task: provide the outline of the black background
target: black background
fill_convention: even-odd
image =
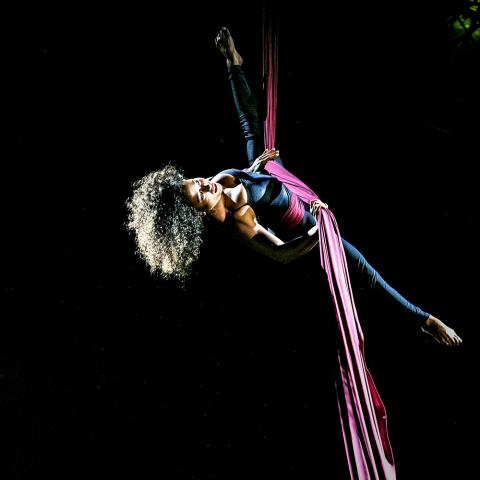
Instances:
[[[4,50],[7,108],[7,150],[3,162],[5,307],[0,344],[0,417],[4,478],[111,478],[124,473],[136,478],[194,479],[342,478],[345,469],[330,364],[334,344],[327,294],[312,254],[289,266],[275,265],[211,231],[193,276],[184,289],[149,274],[124,226],[131,183],[169,159],[183,165],[189,176],[209,176],[224,168],[245,166],[243,143],[227,84],[224,60],[214,47],[213,39],[221,25],[230,27],[253,87],[259,90],[261,57],[261,4],[249,1],[238,4],[215,2],[159,6],[25,8],[6,17],[12,32]],[[279,93],[277,145],[287,166],[319,192],[335,214],[342,232],[403,295],[450,324],[465,340],[460,349],[447,350],[420,334],[419,329],[358,289],[358,308],[366,339],[366,359],[389,413],[389,428],[399,478],[466,478],[475,458],[466,433],[475,435],[476,399],[471,392],[476,379],[477,311],[477,215],[475,162],[478,158],[479,102],[474,65],[479,50],[454,51],[447,20],[457,4],[414,6],[393,4],[328,7],[295,1],[277,10],[280,22]]]

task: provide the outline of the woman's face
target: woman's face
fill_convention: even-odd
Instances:
[[[198,177],[199,178],[188,179],[184,181],[184,194],[187,199],[197,210],[206,211],[212,210],[222,197],[223,188],[221,184],[210,181],[204,178]]]

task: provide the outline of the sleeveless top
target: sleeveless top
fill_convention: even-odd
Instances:
[[[294,238],[303,234],[315,225],[316,221],[309,211],[309,205],[302,202],[304,209],[303,219],[294,227],[288,227],[283,220],[289,208],[293,195],[285,185],[276,178],[265,172],[247,172],[237,169],[228,169],[220,172],[234,176],[236,181],[244,186],[247,194],[247,204],[252,207],[259,223],[263,226],[271,231],[284,241]]]

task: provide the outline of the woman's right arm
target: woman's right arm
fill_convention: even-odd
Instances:
[[[248,240],[247,245],[254,250],[278,262],[287,264],[301,257],[311,251],[314,247],[318,245],[319,239],[317,232],[319,228],[315,225],[304,235],[287,242],[283,242],[263,227],[259,225],[257,230],[257,234]],[[274,243],[277,240],[282,243]],[[274,239],[269,238],[274,236]]]
[[[269,161],[273,160],[279,156],[279,151],[274,148],[270,149],[266,149],[259,157],[257,157],[254,161],[251,166],[242,171],[249,172],[256,172],[264,168],[265,164]]]
[[[287,264],[311,251],[318,243],[318,228],[315,224],[305,235],[286,242],[284,242],[257,222],[253,214],[250,213],[251,208],[246,210],[241,217],[237,219],[230,230],[233,236],[250,248],[257,252],[278,262]]]

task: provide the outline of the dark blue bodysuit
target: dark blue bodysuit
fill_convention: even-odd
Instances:
[[[222,172],[234,176],[238,182],[244,186],[247,193],[247,203],[253,208],[260,224],[274,233],[282,240],[286,241],[304,234],[314,225],[316,221],[309,211],[309,205],[305,205],[305,211],[302,221],[294,229],[287,231],[280,225],[280,220],[289,207],[290,193],[287,187],[277,179],[265,171],[248,173],[238,169],[229,169]],[[228,69],[228,73],[233,97],[246,143],[247,159],[250,166],[263,150],[263,137],[260,131],[256,99],[251,91],[241,66],[233,66]],[[343,245],[351,273],[357,274],[367,283],[368,287],[382,293],[405,313],[412,316],[422,324],[430,315],[407,300],[386,282],[355,247],[342,238]],[[274,160],[283,163],[280,159]]]
[[[290,203],[290,192],[286,186],[276,178],[265,172],[252,172],[248,173],[238,169],[230,169],[220,172],[234,176],[238,182],[244,186],[247,193],[248,203],[254,210],[258,221],[261,225],[270,230],[285,242],[302,235],[316,224],[316,220],[309,210],[309,206],[305,204],[304,216],[302,220],[296,227],[287,230],[281,225],[281,220],[288,208]]]

